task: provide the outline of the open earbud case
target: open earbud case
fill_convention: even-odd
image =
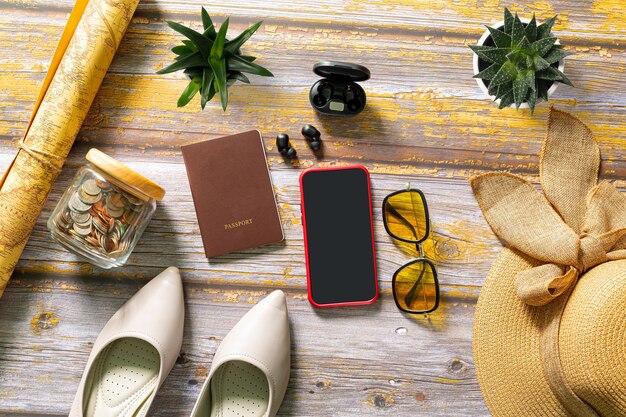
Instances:
[[[309,97],[311,105],[319,112],[325,114],[344,116],[353,116],[359,114],[365,106],[366,102],[366,95],[364,90],[357,82],[366,80],[370,78],[370,71],[365,67],[357,64],[333,61],[322,61],[314,64],[313,71],[323,78],[315,83],[311,88]]]

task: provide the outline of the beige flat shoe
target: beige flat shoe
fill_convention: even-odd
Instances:
[[[290,334],[285,296],[282,291],[278,290],[273,292],[249,311],[228,334],[220,345],[214,357],[211,369],[192,412],[191,417],[275,417],[285,395],[290,373]]]
[[[178,268],[170,267],[149,282],[115,313],[104,327],[96,340],[88,361],[69,415],[71,417],[144,417],[149,409],[158,389],[174,365],[182,345],[184,318],[184,304],[182,283]]]

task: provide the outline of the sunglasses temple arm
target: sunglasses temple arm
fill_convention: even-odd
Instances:
[[[417,232],[411,222],[409,221],[390,204],[387,204],[386,206],[390,213],[396,217],[403,223],[411,229],[416,240],[417,238]]]
[[[405,303],[408,307],[414,296],[418,286],[420,283],[423,276],[425,272],[425,268],[422,268],[422,270],[418,278],[412,287],[406,295],[405,298]]]

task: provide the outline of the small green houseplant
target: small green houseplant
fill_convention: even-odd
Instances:
[[[556,89],[557,83],[572,84],[563,72],[563,59],[572,53],[564,50],[551,31],[557,16],[552,17],[538,26],[534,14],[531,20],[522,21],[517,15],[513,16],[509,10],[504,10],[504,21],[489,27],[477,45],[469,45],[475,54],[474,63],[475,76],[482,89],[499,102],[499,107],[503,108],[514,104],[517,109],[525,103],[533,113],[537,100],[548,100],[550,94]]]
[[[266,76],[274,76],[271,72],[263,67],[254,63],[255,57],[242,55],[240,49],[245,42],[252,36],[261,25],[262,21],[256,23],[231,40],[226,39],[229,22],[228,17],[217,31],[206,9],[202,7],[201,12],[203,27],[203,34],[176,22],[167,21],[168,26],[186,37],[182,44],[172,48],[172,52],[177,55],[174,63],[158,71],[158,75],[183,70],[190,80],[177,102],[178,108],[187,105],[196,94],[200,93],[201,109],[218,93],[223,110],[226,110],[228,102],[228,87],[238,81],[250,83],[249,79],[244,73]]]

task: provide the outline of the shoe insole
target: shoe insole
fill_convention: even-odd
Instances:
[[[215,373],[211,381],[211,408],[210,417],[261,417],[266,413],[269,402],[269,388],[267,379],[263,372],[252,364],[239,361],[231,361],[222,365]]]
[[[155,348],[147,342],[136,338],[123,338],[113,342],[104,349],[98,357],[92,367],[92,374],[85,388],[90,390],[84,393],[84,417],[144,417],[150,405],[147,401],[157,388],[160,363],[160,356]]]

